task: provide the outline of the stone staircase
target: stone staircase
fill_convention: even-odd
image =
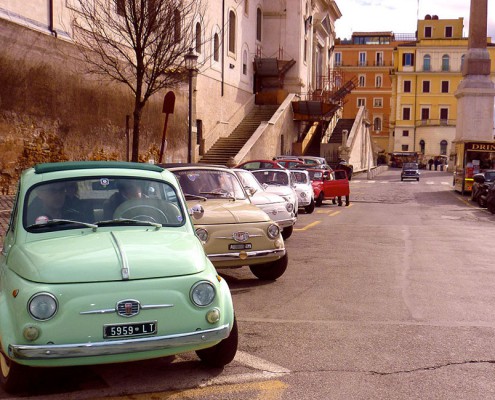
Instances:
[[[230,157],[235,157],[256,130],[262,121],[269,121],[278,108],[278,105],[255,105],[253,109],[241,122],[228,137],[219,138],[203,157],[199,161],[199,163],[222,165],[226,165]]]
[[[347,130],[349,134],[350,133],[355,120],[356,119],[340,119],[334,129],[328,143],[333,143],[341,145],[342,143],[342,136],[343,138],[342,132],[343,130]]]

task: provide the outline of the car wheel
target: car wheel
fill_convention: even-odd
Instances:
[[[323,201],[324,197],[323,191],[322,193],[321,191],[320,194],[316,200],[315,205],[318,207],[322,206]]]
[[[260,264],[254,265],[249,266],[252,273],[258,278],[262,280],[275,280],[282,276],[287,268],[288,262],[288,257],[287,252],[283,257],[273,262],[269,263]]]
[[[335,204],[333,205],[337,204],[337,202],[336,198],[333,198],[332,200],[332,204]]]
[[[314,213],[313,212],[315,208],[315,203],[313,199],[312,199],[310,204],[309,205],[305,207],[305,212],[308,214]]]
[[[0,383],[4,390],[9,393],[14,393],[19,392],[26,389],[30,374],[29,375],[30,370],[29,367],[22,366],[16,363],[7,358],[1,351],[0,354],[0,371],[1,369]]]
[[[403,181],[405,179],[401,177],[401,181]]]
[[[477,200],[479,207],[484,208],[486,207],[486,204],[482,197],[480,195]]]
[[[284,228],[283,228],[282,232],[282,236],[284,240],[286,240],[292,235],[293,231],[293,224],[292,226]]]
[[[236,354],[238,346],[238,328],[236,319],[234,316],[234,322],[229,337],[212,347],[196,351],[197,356],[201,359],[202,362],[211,367],[221,368],[230,363],[234,358]]]
[[[495,214],[495,204],[492,202],[488,203],[487,202],[487,207],[488,211],[489,211],[493,214]]]

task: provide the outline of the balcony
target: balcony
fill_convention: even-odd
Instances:
[[[420,120],[416,120],[415,126],[419,127],[426,126],[456,126],[456,120],[454,119],[422,119]]]

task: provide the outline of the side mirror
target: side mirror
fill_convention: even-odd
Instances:
[[[245,189],[249,196],[252,196],[256,193],[256,189],[252,187],[248,186],[245,186]]]
[[[193,217],[195,219],[200,219],[203,217],[204,213],[204,208],[199,204],[197,204],[195,205],[189,209],[189,215]]]

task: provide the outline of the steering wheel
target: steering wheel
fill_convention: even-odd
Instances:
[[[170,222],[168,217],[163,210],[167,208],[167,202],[159,199],[134,199],[126,201],[117,207],[113,215],[114,219],[124,218],[125,219],[130,219],[138,221],[152,222],[162,224],[167,224]]]

